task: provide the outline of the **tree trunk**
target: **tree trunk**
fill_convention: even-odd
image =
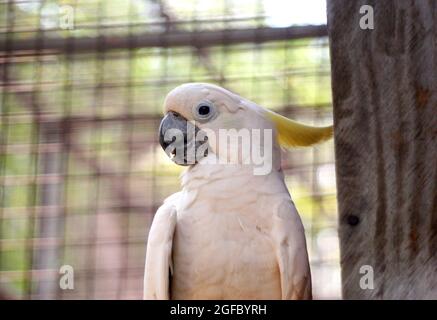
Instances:
[[[338,197],[343,297],[347,299],[437,299],[437,141],[437,1],[425,0],[328,0],[328,29],[331,53]],[[374,16],[374,29],[360,29],[360,20],[365,14],[359,12],[362,5],[372,5]],[[374,281],[372,290],[371,274],[368,270],[373,270]]]

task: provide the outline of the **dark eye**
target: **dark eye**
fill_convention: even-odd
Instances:
[[[210,108],[208,105],[200,105],[198,108],[198,114],[202,116],[207,116],[210,112],[211,109]]]
[[[209,120],[214,117],[216,111],[213,104],[211,102],[207,101],[203,101],[193,108],[193,112],[195,120],[202,121],[204,122]]]

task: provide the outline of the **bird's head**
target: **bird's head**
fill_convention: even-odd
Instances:
[[[245,99],[234,93],[216,85],[203,83],[188,83],[177,87],[168,93],[164,103],[164,111],[165,115],[161,122],[159,130],[159,142],[169,157],[176,163],[180,165],[191,165],[195,164],[210,153],[231,162],[240,162],[253,155],[253,150],[263,148],[266,153],[267,139],[270,137],[270,146],[276,146],[280,145],[284,147],[301,146],[308,146],[327,139],[332,136],[332,127],[314,127],[301,124],[261,107],[250,101]],[[270,136],[265,134],[270,129]],[[258,145],[254,144],[255,139]]]

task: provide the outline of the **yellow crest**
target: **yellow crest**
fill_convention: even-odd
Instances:
[[[267,113],[268,117],[272,120],[276,127],[279,144],[284,147],[310,146],[317,143],[322,142],[331,138],[333,134],[333,126],[321,127],[315,127],[302,124],[285,117],[272,111],[268,110]]]

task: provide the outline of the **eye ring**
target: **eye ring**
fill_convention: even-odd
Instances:
[[[214,106],[211,102],[207,101],[203,101],[193,108],[193,113],[196,119],[196,120],[203,121],[203,122],[209,120],[215,115],[216,111]]]

